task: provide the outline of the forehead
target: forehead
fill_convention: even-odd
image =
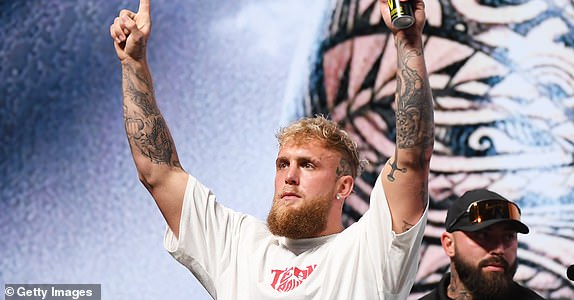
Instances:
[[[337,152],[328,148],[322,143],[318,141],[304,142],[289,141],[281,146],[279,149],[278,158],[305,157],[322,160],[323,159],[339,159],[341,155]]]

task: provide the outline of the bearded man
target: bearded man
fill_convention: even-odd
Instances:
[[[344,230],[342,215],[344,201],[351,195],[361,165],[356,144],[336,123],[321,116],[301,119],[280,130],[278,134],[279,150],[276,161],[275,189],[272,207],[266,224],[244,214],[233,211],[218,203],[212,192],[181,167],[172,137],[156,103],[151,76],[146,57],[146,45],[151,29],[150,0],[141,0],[138,12],[122,10],[109,29],[122,68],[124,117],[126,132],[140,180],[152,195],[168,225],[165,246],[172,256],[191,271],[214,299],[406,299],[415,279],[428,208],[428,176],[434,138],[434,130],[432,97],[423,54],[422,31],[426,20],[423,0],[412,1],[415,23],[405,30],[393,27],[387,1],[380,1],[380,10],[385,23],[393,33],[397,56],[396,110],[397,120],[397,146],[394,154],[381,170],[371,193],[370,210],[355,224]]]
[[[441,299],[439,300],[456,299],[478,300],[483,299],[493,300],[514,299],[535,300],[543,298],[531,290],[513,281],[514,276],[517,269],[517,250],[518,246],[517,233],[527,234],[530,230],[520,219],[521,213],[518,205],[508,200],[499,194],[486,189],[467,190],[448,210],[445,225],[447,230],[441,236],[441,243],[445,252],[450,259],[450,273],[445,274],[436,288],[421,299],[426,300]]]

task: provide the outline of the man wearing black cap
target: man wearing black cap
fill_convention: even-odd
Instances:
[[[530,289],[523,287],[512,280],[517,268],[517,232],[526,234],[530,231],[527,226],[520,221],[520,210],[517,205],[494,192],[484,189],[478,189],[467,192],[459,199],[452,204],[448,211],[445,225],[447,230],[441,236],[441,242],[444,250],[451,260],[450,268],[451,272],[446,274],[435,289],[421,299],[427,300],[436,299],[517,299],[526,300],[543,298]]]

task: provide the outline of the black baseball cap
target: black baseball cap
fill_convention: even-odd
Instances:
[[[447,232],[462,231],[469,232],[473,232],[501,222],[507,222],[513,225],[517,232],[527,234],[530,230],[525,224],[520,221],[521,212],[518,206],[497,193],[486,189],[477,189],[465,192],[462,196],[453,203],[448,210],[445,225]]]

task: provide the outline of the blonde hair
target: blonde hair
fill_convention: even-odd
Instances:
[[[362,168],[356,143],[351,139],[347,132],[341,129],[337,123],[328,119],[321,115],[317,115],[314,117],[306,117],[294,122],[287,126],[280,129],[276,136],[280,147],[286,144],[292,142],[296,144],[302,144],[317,141],[321,143],[328,149],[338,152],[341,156],[341,160],[339,164],[341,175],[350,175],[355,179],[360,173]]]

